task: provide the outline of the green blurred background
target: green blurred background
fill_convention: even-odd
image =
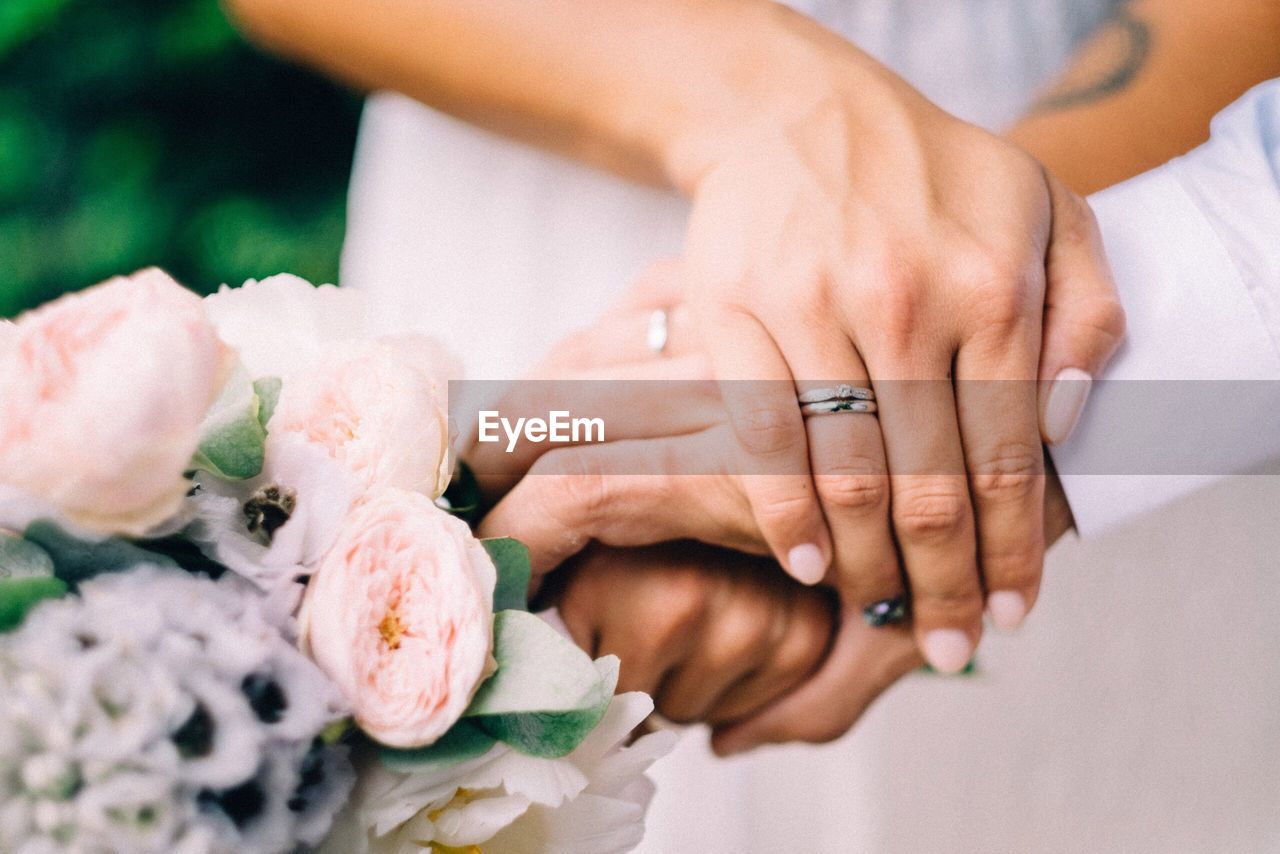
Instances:
[[[214,0],[0,0],[0,317],[10,316],[68,290],[155,263],[200,292],[286,270],[316,281],[335,281],[344,223],[345,198],[359,110],[359,97],[304,71],[269,58],[242,42]]]

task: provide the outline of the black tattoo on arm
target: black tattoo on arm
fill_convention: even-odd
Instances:
[[[1036,102],[1031,109],[1031,114],[1039,114],[1093,103],[1126,88],[1145,65],[1151,49],[1152,35],[1150,27],[1126,9],[1122,8],[1089,39],[1073,64],[1074,68],[1045,96]]]

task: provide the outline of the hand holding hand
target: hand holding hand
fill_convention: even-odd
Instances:
[[[835,626],[834,598],[825,590],[803,587],[782,574],[774,562],[687,542],[640,549],[589,548],[566,569],[557,598],[559,610],[575,641],[592,656],[616,654],[621,660],[619,691],[641,690],[653,695],[656,711],[676,723],[706,722],[720,730],[745,719],[787,694],[816,671],[831,644]]]

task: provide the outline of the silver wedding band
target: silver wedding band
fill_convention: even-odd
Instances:
[[[833,388],[818,388],[803,392],[798,395],[799,404],[817,403],[836,400],[862,400],[871,401],[875,400],[875,394],[872,389],[848,384],[841,384]]]
[[[669,336],[669,314],[667,310],[659,308],[653,311],[649,317],[645,341],[647,348],[655,355],[662,355],[667,347]]]
[[[876,402],[861,400],[829,400],[802,404],[800,408],[804,415],[822,415],[846,412],[872,414],[876,413],[878,409]]]
[[[797,398],[803,415],[822,415],[846,412],[855,413],[873,414],[878,411],[874,391],[870,388],[845,384],[841,384],[833,388],[819,388],[800,393]]]

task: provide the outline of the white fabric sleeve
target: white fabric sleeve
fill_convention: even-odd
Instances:
[[[1280,88],[1279,79],[1253,89],[1214,119],[1209,142],[1180,159],[1091,197],[1127,317],[1128,331],[1123,347],[1093,387],[1085,413],[1069,441],[1050,450],[1080,533],[1087,539],[1231,474],[1277,470],[1280,453]]]

